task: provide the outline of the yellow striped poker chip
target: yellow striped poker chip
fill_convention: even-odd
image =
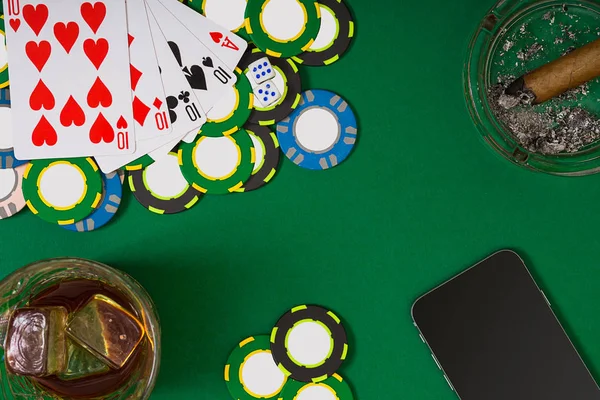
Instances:
[[[30,210],[44,220],[61,225],[71,224],[85,218],[91,214],[101,202],[103,185],[101,176],[98,167],[93,159],[89,158],[34,160],[28,164],[23,176],[23,194],[27,205]]]
[[[347,356],[348,350],[347,335],[339,317],[331,311],[317,305],[300,305],[285,313],[276,324],[271,333],[270,341],[273,357],[279,368],[288,376],[297,381],[318,383],[327,379],[335,374]]]
[[[254,400],[258,399],[269,400],[279,399],[280,392],[285,386],[288,379],[276,365],[271,354],[269,339],[269,335],[259,335],[244,339],[231,352],[224,369],[224,378],[228,389],[232,397],[237,400]]]
[[[282,392],[278,400],[311,400],[315,399],[330,400],[353,400],[354,398],[352,391],[348,383],[338,374],[334,374],[322,382],[314,383],[301,382],[289,379]]]

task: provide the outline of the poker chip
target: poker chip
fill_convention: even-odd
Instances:
[[[200,136],[195,142],[182,144],[178,152],[179,162],[183,175],[191,185],[202,193],[217,194],[225,194],[237,191],[251,177],[255,159],[255,150],[250,135],[242,129],[231,135],[219,137],[212,137]]]
[[[200,129],[199,134],[203,136],[217,137],[229,135],[239,130],[247,121],[252,111],[254,104],[254,96],[251,84],[247,78],[240,69],[236,68],[237,81],[235,85],[229,88],[228,92],[224,94],[220,101],[207,113],[207,121]]]
[[[25,169],[23,183],[23,193],[28,206],[32,212],[48,222],[64,225],[71,224],[84,219],[92,213],[100,203],[102,196],[102,179],[96,163],[90,158],[77,158],[61,160],[36,160],[29,163]]]
[[[318,35],[321,22],[320,9],[317,2],[313,0],[280,1],[262,0],[248,0],[245,14],[246,18],[246,28],[254,44],[268,55],[275,57],[289,58],[297,55],[305,51],[311,46]]]
[[[281,98],[275,103],[268,107],[261,107],[258,98],[254,98],[254,109],[248,119],[249,123],[267,126],[272,125],[286,118],[297,106],[300,100],[300,96],[302,91],[302,85],[299,71],[295,63],[290,59],[281,59],[268,57],[275,71],[275,76],[272,80],[281,93]],[[257,86],[249,71],[249,65],[267,55],[255,47],[249,48],[240,63],[240,68],[243,69],[253,89]]]
[[[318,35],[313,43],[305,52],[293,57],[294,61],[300,64],[311,66],[324,66],[329,65],[337,61],[347,50],[354,36],[354,23],[352,15],[345,3],[341,0],[319,0],[319,5],[321,17],[321,23]]]
[[[138,202],[151,211],[158,214],[172,214],[181,212],[189,209],[197,203],[202,194],[188,183],[184,177],[179,166],[176,152],[171,152],[142,170],[129,171],[129,186],[134,196]]]
[[[23,195],[22,186],[23,176],[27,165],[22,165],[16,168],[0,169],[0,219],[5,219],[14,215],[23,209],[27,205]]]
[[[120,205],[122,196],[122,184],[124,175],[123,171],[117,171],[107,174],[101,173],[103,187],[102,194],[99,205],[89,216],[84,219],[68,225],[60,225],[64,228],[71,231],[82,232],[93,231],[107,224],[115,215]]]
[[[348,348],[346,332],[339,318],[332,312],[319,306],[309,305],[301,305],[292,309],[282,316],[273,329],[270,338],[272,354],[275,361],[284,374],[298,381],[315,383],[323,381],[335,374],[347,356]]]
[[[197,11],[209,19],[232,32],[237,34],[247,39],[248,37],[245,27],[245,13],[247,0],[191,0],[186,4],[191,8]]]
[[[279,398],[281,400],[312,400],[316,399],[325,400],[353,400],[354,396],[348,383],[338,374],[334,374],[320,383],[309,383],[297,381],[290,378],[283,389]]]
[[[154,159],[148,154],[145,155],[129,163],[124,166],[124,169],[128,171],[135,171],[140,170],[147,167],[153,163],[154,163]]]
[[[14,168],[28,162],[16,159],[13,149],[12,122],[12,117],[10,103],[10,92],[9,88],[2,88],[0,91],[0,163],[0,169],[9,168]]]
[[[270,127],[248,124],[244,128],[251,137],[255,150],[256,158],[253,170],[252,175],[239,191],[244,192],[255,190],[267,184],[274,176],[279,168],[280,156],[279,144],[276,135]]]
[[[0,88],[5,88],[9,86],[8,63],[7,48],[6,44],[5,23],[4,15],[1,15],[0,18]]]
[[[272,358],[268,334],[248,338],[239,343],[230,354],[224,372],[224,377],[228,389],[232,397],[237,400],[276,399],[286,383],[287,378],[277,366]]]
[[[326,169],[334,167],[346,159],[354,147],[357,137],[357,124],[355,116],[348,103],[335,93],[323,90],[308,90],[302,94],[300,104],[291,115],[277,124],[277,134],[282,151],[291,161],[301,167],[314,170]]]

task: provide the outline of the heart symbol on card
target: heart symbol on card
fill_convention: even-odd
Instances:
[[[20,26],[21,22],[21,20],[19,19],[10,19],[9,22],[10,25],[14,31],[15,32],[17,32]]]
[[[27,55],[30,60],[35,66],[40,73],[48,60],[50,56],[51,52],[51,44],[47,41],[41,41],[39,44],[33,41],[29,41],[25,46],[25,50]]]
[[[69,99],[68,99],[60,113],[60,121],[63,126],[68,127],[73,124],[76,126],[82,126],[85,122],[85,115],[83,110],[81,107],[73,97],[74,96],[69,96]]]
[[[56,38],[68,54],[77,40],[79,33],[79,27],[77,23],[73,22],[69,22],[66,24],[62,22],[59,22],[54,25],[54,34]]]
[[[100,105],[105,108],[112,106],[112,96],[110,91],[99,77],[97,77],[89,91],[87,97],[87,102],[88,106],[92,108],[96,108]]]
[[[45,143],[50,146],[54,146],[57,142],[57,135],[55,130],[53,127],[43,115],[40,120],[33,130],[32,135],[32,142],[35,146],[40,147]]]
[[[100,2],[92,4],[87,2],[82,4],[80,8],[80,12],[83,18],[86,22],[92,31],[96,34],[105,17],[106,13],[106,7],[104,3]]]
[[[55,99],[52,93],[42,80],[39,80],[30,97],[29,102],[30,108],[36,111],[38,111],[43,108],[47,110],[53,109],[55,105]]]
[[[125,129],[128,127],[128,123],[127,122],[123,116],[121,116],[118,120],[116,125],[118,129]]]
[[[220,43],[220,42],[224,35],[220,32],[210,32],[210,35],[212,39],[215,43]]]
[[[115,136],[114,130],[110,124],[103,115],[104,114],[100,113],[92,125],[89,134],[89,138],[92,143],[97,144],[103,141],[107,143],[113,143]]]
[[[209,57],[204,57],[202,63],[205,66],[212,68],[214,68],[214,65],[212,59]]]
[[[84,51],[88,58],[97,69],[99,69],[107,54],[108,50],[108,43],[106,39],[101,38],[96,41],[92,39],[85,39],[83,47]]]
[[[36,35],[37,37],[45,24],[48,18],[48,10],[47,6],[43,4],[39,4],[36,6],[30,4],[23,6],[23,17],[28,25],[29,25]]]

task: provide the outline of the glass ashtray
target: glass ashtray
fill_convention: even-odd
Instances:
[[[544,1],[514,0],[499,0],[480,23],[470,42],[464,70],[464,92],[471,117],[486,144],[504,158],[524,168],[556,175],[569,176],[589,175],[600,172],[600,140],[595,140],[571,152],[560,152],[553,154],[532,151],[522,145],[511,131],[495,114],[492,107],[490,89],[504,77],[517,78],[559,57],[600,37],[600,3],[584,0],[576,2],[549,0]],[[600,117],[600,79],[588,83],[583,91],[584,96],[575,96],[551,100],[560,107],[577,106],[596,117]]]

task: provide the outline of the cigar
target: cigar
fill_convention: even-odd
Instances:
[[[575,88],[591,80],[600,76],[600,38],[527,74],[520,77],[507,87],[505,91],[506,95],[519,96],[524,93],[534,96],[533,104],[540,104],[571,89]]]

